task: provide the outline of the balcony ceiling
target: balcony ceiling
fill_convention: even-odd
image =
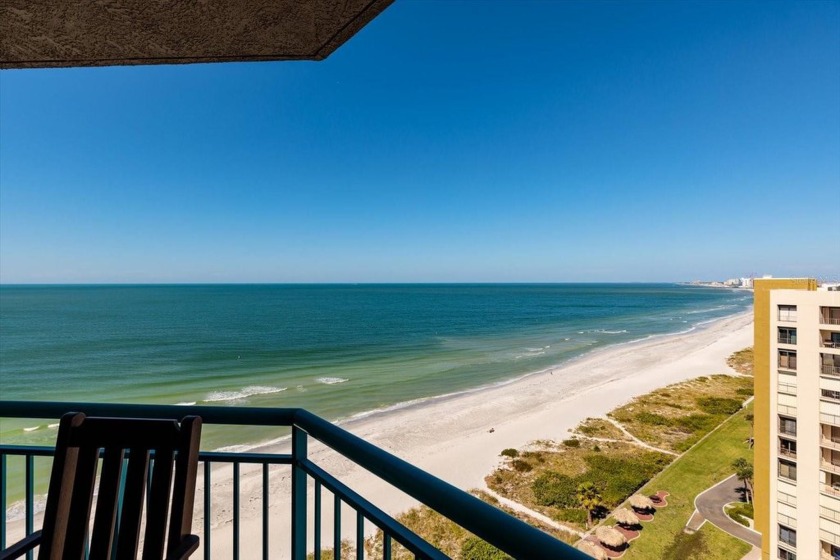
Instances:
[[[385,9],[392,0],[39,0],[4,0],[0,5],[0,68],[33,68],[242,61],[299,60],[321,60],[325,58]]]

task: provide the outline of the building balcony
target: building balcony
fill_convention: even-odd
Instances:
[[[826,337],[824,332],[820,340],[820,346],[823,348],[836,349],[840,349],[840,338],[836,337]]]
[[[796,335],[789,335],[779,334],[777,342],[782,344],[797,345],[797,339]]]
[[[836,474],[840,474],[840,463],[833,463],[828,461],[822,460],[821,461],[820,469]]]
[[[825,484],[821,484],[821,491],[826,494],[835,497],[840,498],[840,484],[837,484],[836,487],[831,485]]]
[[[362,496],[320,467],[306,451],[311,444],[327,449],[371,473],[386,490],[406,494],[515,558],[549,558],[583,560],[590,558],[566,544],[303,409],[36,402],[0,401],[0,418],[58,419],[69,410],[82,412],[92,416],[179,419],[187,415],[200,415],[204,425],[276,427],[279,435],[291,431],[291,453],[201,451],[199,455],[199,492],[196,497],[196,510],[202,512],[203,521],[194,526],[202,547],[194,557],[209,560],[223,553],[213,547],[215,533],[233,531],[233,558],[240,557],[241,509],[240,468],[256,475],[252,481],[262,495],[257,531],[249,531],[250,547],[261,551],[262,558],[288,557],[294,560],[305,560],[308,553],[319,559],[327,549],[341,550],[342,538],[350,537],[358,558],[369,557],[365,551],[366,528],[380,531],[380,557],[391,558],[392,546],[401,545],[418,559],[446,560],[447,556],[372,503],[372,496]],[[47,487],[35,466],[36,458],[53,456],[53,447],[0,445],[0,481],[5,512],[7,496],[21,495],[26,535],[39,529],[35,488]],[[271,479],[271,490],[285,484],[291,498],[287,511],[269,502],[269,467],[289,469],[290,475]],[[217,474],[220,468],[232,469],[231,489],[211,484],[211,474]],[[11,476],[5,459],[14,456],[22,457],[25,474]],[[0,536],[5,542],[10,519],[0,519]],[[213,524],[216,511],[229,515],[227,523]],[[276,517],[283,512],[292,522],[281,529]]]
[[[797,454],[795,450],[788,449],[784,448],[779,448],[778,452],[779,456],[785,457],[788,458],[796,460],[795,459]]]
[[[836,376],[840,376],[840,365],[824,364],[821,367],[821,372],[823,375]]]
[[[827,325],[840,325],[840,308],[836,307],[820,307],[820,323]]]
[[[830,438],[822,437],[820,443],[821,446],[825,448],[840,451],[840,438]]]

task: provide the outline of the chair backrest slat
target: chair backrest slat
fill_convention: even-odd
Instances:
[[[171,554],[182,539],[190,534],[192,521],[195,493],[195,483],[197,476],[199,447],[201,428],[201,420],[197,417],[188,417],[182,420],[179,446],[180,450],[176,458],[175,481],[175,487],[183,489],[183,491],[173,495],[168,539],[167,556]]]
[[[90,560],[111,560],[114,545],[118,560],[137,558],[146,491],[150,473],[150,453],[155,452],[155,462],[151,475],[143,550],[144,560],[159,560],[164,557],[164,550],[174,550],[188,537],[192,552],[197,545],[197,537],[190,535],[201,422],[199,417],[186,417],[179,426],[177,421],[103,418],[87,418],[83,413],[67,413],[60,423],[43,527],[43,537],[39,552],[39,560],[82,560],[85,555],[100,449],[105,449],[90,546]],[[124,476],[126,449],[129,453]],[[118,514],[121,523],[116,528]],[[175,484],[173,489],[173,464]]]
[[[143,550],[143,560],[162,558],[164,549],[170,490],[172,482],[172,470],[174,462],[174,452],[167,450],[159,450],[155,456],[149,500],[146,527]]]
[[[84,554],[93,495],[94,485],[98,463],[98,448],[88,445],[79,448],[76,467],[76,474],[72,491],[71,508],[71,514],[67,524],[67,536],[65,540],[63,558],[75,560],[82,560]]]
[[[67,524],[70,517],[72,494],[72,489],[74,482],[79,448],[69,446],[71,432],[84,421],[84,415],[72,414],[66,414],[61,420],[58,431],[56,447],[50,482],[50,488],[46,505],[42,530],[42,535],[53,535],[51,539],[44,538],[39,548],[39,560],[60,560],[62,556],[67,529]]]
[[[117,547],[117,558],[136,558],[139,541],[139,536],[149,463],[149,450],[134,448],[129,451],[129,456],[123,500]]]
[[[99,491],[90,548],[90,559],[95,560],[110,560],[114,533],[116,528],[117,506],[119,502],[120,484],[123,469],[124,457],[124,450],[120,448],[108,447],[105,451],[99,485]]]

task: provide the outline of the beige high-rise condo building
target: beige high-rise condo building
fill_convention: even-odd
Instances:
[[[755,505],[756,529],[762,533],[762,560],[808,560],[813,559],[840,560],[840,291],[817,290],[816,281],[805,279],[764,279],[755,281]]]

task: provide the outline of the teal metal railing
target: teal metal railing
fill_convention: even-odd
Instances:
[[[333,549],[337,560],[341,558],[342,508],[347,505],[356,515],[355,547],[357,560],[365,558],[364,536],[366,522],[382,530],[382,559],[392,559],[393,543],[398,543],[420,559],[439,560],[448,557],[313,462],[307,452],[310,439],[317,440],[391,485],[419,501],[518,560],[588,560],[589,556],[406,462],[304,409],[109,404],[89,403],[0,401],[0,418],[59,418],[68,411],[78,411],[94,416],[179,419],[186,415],[200,415],[204,424],[291,427],[292,450],[290,454],[201,452],[198,459],[203,463],[204,521],[202,542],[205,560],[213,558],[212,497],[211,478],[214,464],[231,464],[233,471],[232,513],[233,559],[238,560],[240,545],[240,469],[242,465],[260,465],[262,470],[262,559],[272,558],[272,547],[288,546],[292,560],[305,560],[308,551],[317,560],[322,556],[323,496],[325,492],[333,495]],[[8,456],[23,456],[25,464],[24,489],[25,533],[34,532],[35,510],[34,496],[35,480],[34,457],[52,456],[53,449],[49,447],[0,445],[0,505],[3,517],[0,523],[0,550],[7,545]],[[274,465],[288,465],[291,469],[291,535],[272,534],[270,526],[269,468]],[[313,540],[310,545],[307,539],[311,503],[313,522]],[[308,482],[314,480],[314,496],[308,498]]]

